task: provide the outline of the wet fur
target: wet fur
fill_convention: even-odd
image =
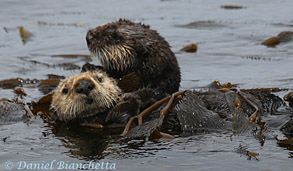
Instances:
[[[99,59],[104,68],[111,77],[120,78],[129,73],[134,72],[140,77],[141,83],[141,88],[146,87],[157,89],[162,92],[172,93],[178,91],[181,79],[179,66],[176,58],[174,54],[171,50],[168,42],[155,31],[148,26],[140,23],[134,23],[128,20],[121,19],[118,21],[100,26],[88,31],[86,38],[87,40],[88,47],[93,56]]]
[[[115,80],[107,76],[106,72],[98,71],[89,71],[84,73],[78,74],[71,77],[67,78],[60,83],[55,92],[53,96],[51,107],[57,115],[59,119],[64,121],[71,120],[77,118],[83,118],[103,112],[112,107],[116,104],[120,97],[121,91],[116,84]],[[80,94],[76,92],[76,86],[81,79],[86,79],[90,81],[94,84],[94,88],[87,97],[85,94]],[[92,104],[87,104],[88,99],[94,100]],[[62,90],[66,89],[69,91],[65,94]],[[103,79],[100,83],[99,78]]]

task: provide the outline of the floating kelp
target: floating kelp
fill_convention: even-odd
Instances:
[[[4,123],[24,121],[26,120],[26,111],[24,107],[24,105],[18,104],[14,102],[3,100],[1,100],[0,103],[0,123]]]
[[[222,5],[221,8],[228,10],[235,10],[240,9],[244,9],[247,7],[235,5]]]
[[[272,37],[268,39],[261,43],[264,45],[271,47],[273,47],[279,44],[280,43],[280,39],[277,37]]]
[[[185,133],[190,132],[215,131],[219,131],[225,129],[225,123],[221,120],[219,115],[216,113],[206,108],[205,105],[196,94],[191,92],[192,91],[187,91],[183,97],[179,100],[177,105],[175,106],[175,110],[177,114],[178,119],[181,126],[181,130]]]
[[[25,27],[22,26],[18,28],[20,29],[19,30],[20,36],[24,45],[25,43],[26,45],[27,41],[28,41],[32,40],[30,39],[35,35],[29,31],[23,28]]]
[[[17,97],[15,100],[11,100],[3,99],[0,100],[0,123],[2,124],[14,122],[27,121],[31,118],[33,117],[33,115],[27,104],[26,104],[22,102],[18,101]]]
[[[52,99],[53,93],[49,93],[51,94],[48,94],[39,99],[37,102],[32,101],[31,103],[33,104],[37,104],[40,105],[50,103]]]
[[[193,53],[197,52],[197,44],[193,44],[195,43],[188,45],[181,49],[180,51],[189,52],[189,53]]]
[[[32,112],[34,115],[38,115],[42,118],[47,122],[50,123],[50,120],[52,120],[53,113],[52,115],[49,111],[50,104],[52,100],[53,93],[50,93],[35,101],[30,102],[30,107],[31,105]]]
[[[9,79],[1,80],[0,83],[0,87],[4,89],[12,89],[18,86],[22,86],[22,84],[24,81],[23,79],[19,78],[11,78],[13,79]]]
[[[7,27],[3,27],[4,30],[7,34],[9,31],[9,29]]]
[[[39,82],[39,80],[35,79],[28,79],[16,78],[12,78],[10,79],[0,80],[0,88],[7,89],[14,89],[16,87],[23,87],[25,85],[31,84],[35,84]]]
[[[91,58],[91,56],[90,55],[76,54],[58,54],[54,55],[51,55],[51,57],[55,57],[70,58],[76,58],[80,57],[87,58]]]
[[[292,151],[293,149],[293,142],[292,135],[291,133],[291,137],[286,137],[283,139],[278,139],[277,135],[275,138],[277,141],[278,146],[281,147],[282,147],[289,150],[289,151]],[[293,153],[291,152],[290,153],[290,158],[291,158],[293,157]]]
[[[270,131],[262,118],[274,115],[276,110],[281,106],[286,107],[282,99],[270,93],[275,89],[256,89],[240,90],[233,88],[224,88],[219,90],[213,89],[206,91],[186,91],[178,92],[157,102],[138,115],[130,119],[122,135],[124,139],[133,139],[140,138],[147,139],[156,139],[161,137],[171,139],[174,137],[170,134],[173,130],[180,134],[194,133],[231,131],[236,134],[241,134],[252,135],[263,144],[265,141],[266,134],[263,134],[263,131]],[[27,108],[25,104],[20,104],[21,109],[19,107],[8,110],[4,107],[15,104],[4,104],[3,110],[0,105],[0,109],[7,114],[2,114],[4,117],[15,110],[20,113],[27,113],[27,110],[42,117],[45,121],[51,124],[50,118],[55,116],[49,110],[49,106],[52,98],[52,94],[48,94],[35,102],[33,101],[29,104],[31,108],[32,112]],[[281,131],[292,132],[292,124],[292,120],[275,119],[274,122],[281,122],[276,125],[283,125]],[[99,131],[112,129],[105,127],[101,127],[98,122],[85,122],[82,126],[103,129]],[[251,158],[257,154],[249,152],[245,147],[239,149]],[[163,107],[158,114],[152,111],[159,107]],[[282,114],[287,116],[293,112],[289,109]],[[39,84],[50,85],[51,81],[47,80]],[[274,124],[269,124],[271,129],[279,129],[279,126],[274,127]],[[138,120],[138,124],[133,124],[135,120]],[[176,119],[171,118],[176,115]],[[57,83],[54,79],[53,84]],[[94,115],[90,120],[94,119]],[[168,102],[168,105],[163,104]],[[223,89],[229,89],[225,91]]]
[[[47,94],[53,90],[57,87],[60,81],[60,79],[56,78],[52,78],[50,79],[43,80],[38,84],[38,88],[43,94]]]
[[[49,93],[51,91],[59,84],[60,80],[59,78],[54,78],[43,80],[31,79],[13,78],[11,79],[0,80],[0,88],[5,89],[13,89],[16,94],[20,96],[26,96],[26,94],[24,91],[21,87],[32,88],[39,88],[39,90],[45,94]]]
[[[167,123],[172,124],[167,128],[174,128],[174,122],[169,122],[165,116],[169,116],[165,111],[171,110],[169,112],[176,115],[178,120],[175,122],[179,122],[181,133],[208,132],[212,132],[224,130],[234,130],[235,133],[242,134],[247,132],[251,135],[254,135],[263,145],[265,138],[263,131],[270,131],[261,118],[270,115],[274,115],[276,110],[286,104],[279,98],[266,89],[255,91],[257,90],[247,90],[241,91],[233,88],[228,91],[213,90],[202,92],[195,92],[187,91],[184,93],[180,92],[180,98],[173,106],[169,100],[168,106],[171,108],[166,107],[160,112],[165,114],[163,119],[161,115],[156,119],[143,123],[142,122],[142,117],[146,116],[152,110],[160,105],[162,105],[164,100],[168,102],[168,98],[163,99],[141,113],[141,114],[130,119],[122,135],[129,138],[150,136],[159,130],[164,131],[162,125]],[[138,126],[133,128],[129,133],[131,125],[135,119],[138,119]],[[283,125],[287,122],[281,119],[277,125]],[[282,114],[287,115],[292,112],[288,107],[287,111]],[[169,99],[175,98],[170,96]],[[179,93],[175,96],[178,97]]]
[[[218,81],[216,80],[214,81],[205,87],[202,88],[215,89],[231,88],[236,87],[236,84],[232,84],[229,82],[222,84]]]
[[[195,29],[213,29],[226,27],[226,25],[220,22],[217,22],[213,20],[201,20],[203,21],[198,21],[192,22],[188,24],[180,25],[176,25],[177,27],[181,27]]]
[[[256,157],[259,156],[259,153],[251,151],[249,151],[247,147],[240,144],[239,143],[239,147],[235,149],[235,152],[240,153],[238,154],[244,155],[248,157],[247,159],[249,160],[253,159],[258,160],[260,160]]]
[[[289,42],[293,40],[293,31],[286,31],[279,33],[277,36],[273,37],[272,37],[268,39],[263,42],[262,43],[262,44],[267,46],[270,47],[274,47],[280,44],[281,43],[285,43]]]
[[[284,132],[284,133],[292,136],[293,134],[293,119],[292,118],[279,129]]]
[[[23,88],[17,87],[15,89],[14,87],[14,92],[19,96],[21,97],[19,98],[23,98],[23,96],[27,96],[28,95],[24,92]]]
[[[291,149],[293,149],[293,139],[287,138],[289,139],[278,139],[278,137],[275,137],[276,141],[277,139],[278,144],[282,144],[284,146],[291,146]]]

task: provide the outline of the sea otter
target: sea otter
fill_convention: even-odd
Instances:
[[[181,79],[180,70],[175,54],[171,51],[169,43],[155,31],[148,26],[140,23],[134,23],[128,20],[120,19],[119,21],[99,26],[87,32],[86,39],[89,51],[91,52],[94,58],[99,59],[103,67],[110,76],[118,79],[129,73],[134,72],[140,79],[140,88],[147,87],[158,90],[159,92],[172,94],[171,93],[178,91]],[[83,66],[83,71],[91,70],[95,68],[95,66],[88,63]]]
[[[128,137],[139,137],[153,134],[155,130],[170,130],[174,131],[187,132],[227,130],[243,131],[248,128],[241,128],[245,123],[250,122],[250,118],[255,114],[260,116],[278,115],[282,115],[283,119],[277,120],[270,122],[273,127],[280,127],[290,119],[290,108],[284,112],[277,111],[279,107],[285,106],[284,102],[278,97],[274,95],[268,90],[243,90],[243,93],[232,91],[224,92],[217,90],[211,90],[204,92],[188,91],[182,94],[180,98],[171,107],[170,113],[164,117],[160,117],[159,110],[153,112],[146,118],[142,121],[150,121],[141,125],[140,121],[138,122],[139,126],[128,134]],[[61,82],[54,94],[51,106],[51,111],[56,114],[58,120],[69,122],[74,122],[78,121],[81,125],[85,123],[98,123],[108,127],[114,127],[119,128],[124,127],[131,117],[137,117],[139,113],[157,101],[154,94],[154,89],[145,88],[129,93],[122,93],[115,80],[107,75],[104,71],[96,70],[94,71],[89,71],[72,76]],[[290,122],[281,128],[287,132],[293,132],[290,128]],[[258,125],[254,125],[249,128],[253,128]]]
[[[64,80],[59,84],[53,96],[51,108],[54,109],[57,115],[60,120],[70,120],[76,118],[82,118],[90,116],[96,113],[100,113],[113,106],[117,102],[120,97],[121,91],[115,84],[115,80],[107,76],[105,72],[98,71],[92,72],[87,72],[75,75]]]
[[[50,111],[56,115],[56,120],[68,122],[74,121],[87,122],[99,122],[99,124],[125,124],[131,116],[137,115],[140,109],[146,107],[155,101],[152,97],[153,92],[152,89],[141,89],[132,93],[122,93],[120,88],[117,85],[116,80],[108,76],[104,71],[95,70],[81,73],[67,78],[60,83],[53,95]]]

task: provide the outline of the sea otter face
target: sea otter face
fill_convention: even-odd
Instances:
[[[127,20],[119,20],[118,22],[110,23],[100,26],[88,31],[86,38],[88,48],[93,55],[93,56],[98,58],[106,69],[113,70],[123,71],[128,70],[134,65],[135,59],[137,55],[137,51],[138,41],[143,38],[138,36],[144,36],[143,34],[139,34],[137,29],[141,29],[141,32],[144,28],[144,26],[139,24],[133,23]]]
[[[104,111],[113,106],[120,97],[121,91],[116,84],[115,80],[107,76],[107,74],[101,71],[89,71],[82,73],[78,74],[65,79],[59,84],[53,96],[51,107],[51,111],[53,111],[57,115],[60,120],[68,121],[77,118],[81,118],[97,114]]]

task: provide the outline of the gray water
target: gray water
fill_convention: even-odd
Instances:
[[[0,80],[15,78],[43,80],[47,78],[47,74],[54,74],[64,76],[70,76],[80,72],[79,68],[73,69],[55,65],[66,63],[71,63],[80,67],[90,59],[82,57],[75,58],[53,57],[51,55],[70,54],[89,55],[85,40],[86,32],[90,29],[103,24],[123,18],[147,24],[160,33],[170,44],[178,59],[182,73],[181,89],[202,88],[216,79],[222,83],[231,82],[241,88],[268,88],[275,87],[292,89],[293,75],[293,42],[281,44],[274,48],[263,46],[261,42],[283,31],[293,31],[293,21],[292,17],[293,1],[289,0],[276,1],[272,0],[191,0],[187,1],[171,0],[154,0],[142,1],[128,0],[124,1],[104,0],[62,1],[52,0],[48,1],[20,0],[0,0]],[[113,163],[117,170],[250,170],[292,170],[292,150],[284,147],[279,147],[274,138],[268,138],[263,146],[254,138],[250,136],[233,136],[229,133],[217,134],[201,134],[184,137],[179,136],[174,140],[166,140],[162,139],[157,142],[148,141],[144,143],[135,141],[120,143],[115,139],[103,138],[94,131],[80,134],[71,134],[70,130],[60,132],[37,117],[28,123],[20,122],[0,125],[0,170],[4,170],[7,163],[15,169],[19,166],[20,162],[45,164],[53,162],[53,169],[57,170],[57,162],[74,163]],[[239,144],[246,145],[250,151],[259,152],[258,160],[248,160],[246,156],[234,152]],[[23,87],[27,95],[23,100],[29,102],[45,95],[36,88]],[[18,29],[21,26],[35,35],[23,45]],[[188,53],[180,52],[181,48],[191,43],[195,43],[199,46],[197,53]],[[12,89],[0,89],[0,98],[12,99],[16,96]],[[232,10],[221,8],[222,5],[238,5],[244,8]],[[192,27],[179,27],[197,21],[201,23]],[[275,130],[274,134],[282,138],[283,134]],[[280,92],[281,97],[287,92]]]

